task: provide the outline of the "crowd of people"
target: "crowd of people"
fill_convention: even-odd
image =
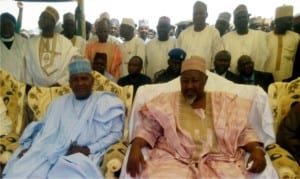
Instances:
[[[158,19],[156,30],[150,29],[148,21],[142,18],[137,25],[131,18],[124,17],[120,23],[118,19],[111,18],[107,12],[102,13],[93,25],[87,21],[85,39],[76,34],[78,27],[76,20],[78,13],[78,7],[74,13],[66,12],[63,16],[61,24],[59,20],[59,13],[52,7],[47,7],[40,16],[38,24],[41,31],[40,35],[34,35],[24,34],[25,30],[21,30],[23,6],[18,3],[19,11],[18,19],[8,13],[1,13],[1,56],[0,67],[8,72],[18,80],[29,85],[46,86],[55,86],[65,84],[68,78],[67,65],[72,56],[80,55],[90,60],[94,69],[93,63],[97,53],[102,53],[106,60],[105,71],[100,72],[116,82],[121,78],[128,75],[128,64],[132,57],[137,56],[141,58],[143,62],[141,73],[150,78],[151,82],[147,80],[141,84],[161,82],[155,78],[164,70],[168,68],[170,59],[169,52],[176,48],[183,50],[187,57],[194,55],[200,56],[207,60],[208,67],[211,71],[226,77],[229,72],[239,77],[234,82],[244,83],[244,78],[252,78],[245,83],[260,85],[258,77],[253,73],[241,74],[238,68],[238,59],[244,55],[248,55],[253,62],[253,71],[259,71],[272,74],[274,81],[289,81],[299,76],[299,52],[299,33],[300,15],[293,16],[293,6],[284,5],[275,9],[275,18],[272,22],[257,16],[251,18],[246,6],[242,4],[237,6],[233,13],[221,11],[215,25],[207,25],[206,20],[208,14],[206,4],[198,1],[193,8],[193,22],[183,21],[177,24],[176,28],[172,25],[170,17],[163,16]],[[223,50],[227,51],[230,57],[230,62],[224,70],[216,70],[223,64],[214,59],[221,56],[216,55]],[[233,15],[233,25],[229,23]],[[262,87],[267,90],[267,85]],[[130,80],[134,84],[136,80]],[[59,23],[62,27],[57,28]],[[152,31],[156,31],[154,36]]]
[[[132,177],[139,175],[143,177],[183,176],[219,177],[248,176],[247,172],[260,173],[267,167],[262,148],[263,144],[249,124],[245,123],[246,113],[240,111],[249,111],[249,102],[226,93],[207,93],[203,90],[207,80],[206,69],[237,84],[258,85],[267,93],[270,83],[281,81],[290,81],[300,76],[300,14],[293,16],[293,6],[284,5],[274,9],[275,17],[269,25],[259,17],[251,18],[246,5],[237,5],[233,12],[221,12],[214,25],[208,25],[206,21],[208,15],[206,3],[197,0],[193,7],[192,22],[183,21],[176,26],[172,25],[170,17],[162,16],[158,19],[156,30],[150,29],[148,21],[142,18],[137,25],[131,17],[124,17],[120,23],[118,19],[111,18],[107,12],[102,13],[93,25],[87,21],[85,38],[77,35],[76,14],[67,12],[63,15],[61,29],[57,27],[60,17],[56,9],[50,6],[46,7],[40,15],[38,24],[41,31],[39,35],[30,35],[20,32],[23,5],[19,4],[20,10],[18,20],[12,15],[6,12],[0,15],[1,40],[0,45],[0,68],[6,71],[17,80],[27,85],[27,91],[33,86],[53,87],[69,84],[73,91],[72,95],[62,96],[51,105],[43,121],[28,125],[20,140],[22,144],[4,170],[4,177],[15,177],[19,176],[38,177],[79,176],[86,172],[94,173],[84,177],[102,177],[93,167],[101,162],[100,156],[112,144],[121,138],[124,122],[124,107],[121,101],[111,94],[92,92],[93,78],[90,71],[97,71],[119,85],[134,85],[134,95],[141,85],[167,82],[179,77],[181,84],[181,92],[159,96],[141,108],[141,114],[146,118],[137,130],[130,153],[127,170]],[[232,107],[233,113],[240,115],[239,121],[226,114],[224,120],[241,124],[240,129],[232,128],[230,132],[238,135],[227,138],[212,129],[225,127],[215,126],[217,122],[211,112],[222,98],[234,98],[236,104],[243,104]],[[140,148],[145,146],[159,148],[152,153],[152,160],[147,164],[148,168],[141,172],[139,166],[145,167]],[[68,163],[84,162],[83,166],[90,169],[78,172],[70,163],[69,170],[61,171],[60,167]],[[243,152],[249,152],[252,163],[248,170],[241,166]],[[1,128],[10,131],[7,117],[2,117],[7,109],[0,109],[1,120],[6,121]],[[157,167],[163,154],[165,164],[174,166],[163,171]],[[235,140],[235,145],[220,144],[220,140]],[[22,165],[35,166],[30,170],[23,170]],[[232,167],[232,173],[225,175],[227,168]],[[51,150],[44,150],[40,147],[50,145]],[[225,165],[231,160],[237,161],[234,165]],[[67,126],[77,119],[82,122]],[[170,123],[161,122],[168,116]],[[165,104],[169,108],[160,108],[160,104]],[[70,106],[69,110],[64,110],[63,105]],[[232,15],[234,26],[229,23]],[[101,104],[104,99],[109,105]],[[203,137],[198,139],[194,132]],[[170,160],[178,154],[178,158]],[[76,155],[81,152],[84,156]],[[98,104],[101,109],[95,108]],[[86,155],[92,160],[87,160]],[[176,136],[178,140],[172,140]],[[79,130],[74,132],[73,128]],[[176,103],[180,108],[175,107]],[[299,153],[295,152],[298,158]]]

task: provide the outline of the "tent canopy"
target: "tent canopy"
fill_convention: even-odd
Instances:
[[[76,0],[14,0],[16,1],[31,2],[63,2],[74,1]]]

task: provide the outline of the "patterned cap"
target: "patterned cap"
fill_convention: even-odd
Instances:
[[[230,22],[231,14],[227,12],[224,12],[220,13],[217,20],[224,21],[228,23]]]
[[[45,10],[43,11],[51,15],[53,18],[55,22],[55,24],[58,22],[59,18],[59,14],[56,9],[50,6],[47,6]]]
[[[181,73],[182,73],[186,71],[192,70],[196,70],[201,72],[206,73],[206,60],[205,62],[204,58],[197,56],[191,56],[190,58],[183,61],[181,68]]]
[[[73,61],[69,64],[69,72],[70,76],[74,74],[83,73],[87,73],[92,74],[92,70],[91,68],[90,61],[86,59],[82,59],[81,57],[75,57],[71,60]]]
[[[118,19],[114,18],[113,18],[110,20],[111,26],[115,27],[119,27],[120,26],[119,21]]]
[[[139,27],[149,27],[149,23],[148,20],[142,19],[143,20],[139,20]]]

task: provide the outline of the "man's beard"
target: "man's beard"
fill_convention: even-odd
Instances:
[[[194,97],[185,97],[187,103],[191,105],[195,102],[196,98],[196,96],[192,96]]]

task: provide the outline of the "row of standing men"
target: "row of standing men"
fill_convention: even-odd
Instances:
[[[143,65],[143,73],[154,79],[155,73],[168,67],[169,52],[176,47],[180,48],[186,52],[186,58],[195,55],[200,56],[207,60],[208,68],[214,70],[214,65],[213,60],[217,53],[225,49],[231,54],[230,70],[238,75],[237,60],[243,55],[247,55],[251,57],[256,70],[272,73],[276,82],[290,79],[296,76],[299,60],[296,56],[299,42],[299,36],[297,33],[290,31],[293,18],[293,6],[282,6],[277,8],[275,14],[275,30],[267,33],[261,31],[249,29],[248,25],[249,21],[249,15],[246,5],[241,5],[237,6],[233,13],[235,30],[227,33],[221,37],[217,29],[206,24],[207,13],[206,4],[198,0],[194,5],[193,10],[193,24],[181,32],[177,39],[169,37],[169,33],[172,28],[170,18],[163,16],[158,20],[157,30],[158,36],[147,42],[135,35],[135,30],[136,26],[134,22],[131,18],[123,18],[120,28],[120,35],[123,41],[109,34],[112,24],[106,13],[103,13],[95,23],[95,35],[90,38],[88,43],[80,37],[75,35],[75,18],[73,14],[69,13],[65,14],[63,20],[63,30],[62,34],[55,33],[55,25],[59,19],[59,13],[52,7],[48,7],[41,13],[38,24],[41,30],[41,34],[28,39],[24,39],[14,32],[14,28],[15,22],[14,17],[7,13],[1,14],[1,46],[0,67],[7,71],[17,79],[30,85],[43,86],[55,86],[62,85],[68,81],[67,67],[73,56],[80,55],[90,60],[92,65],[96,56],[101,56],[106,57],[106,66],[103,74],[110,76],[117,80],[128,75],[128,71],[127,67],[130,59],[134,56],[138,56],[142,59]],[[224,18],[224,13],[220,18]]]

